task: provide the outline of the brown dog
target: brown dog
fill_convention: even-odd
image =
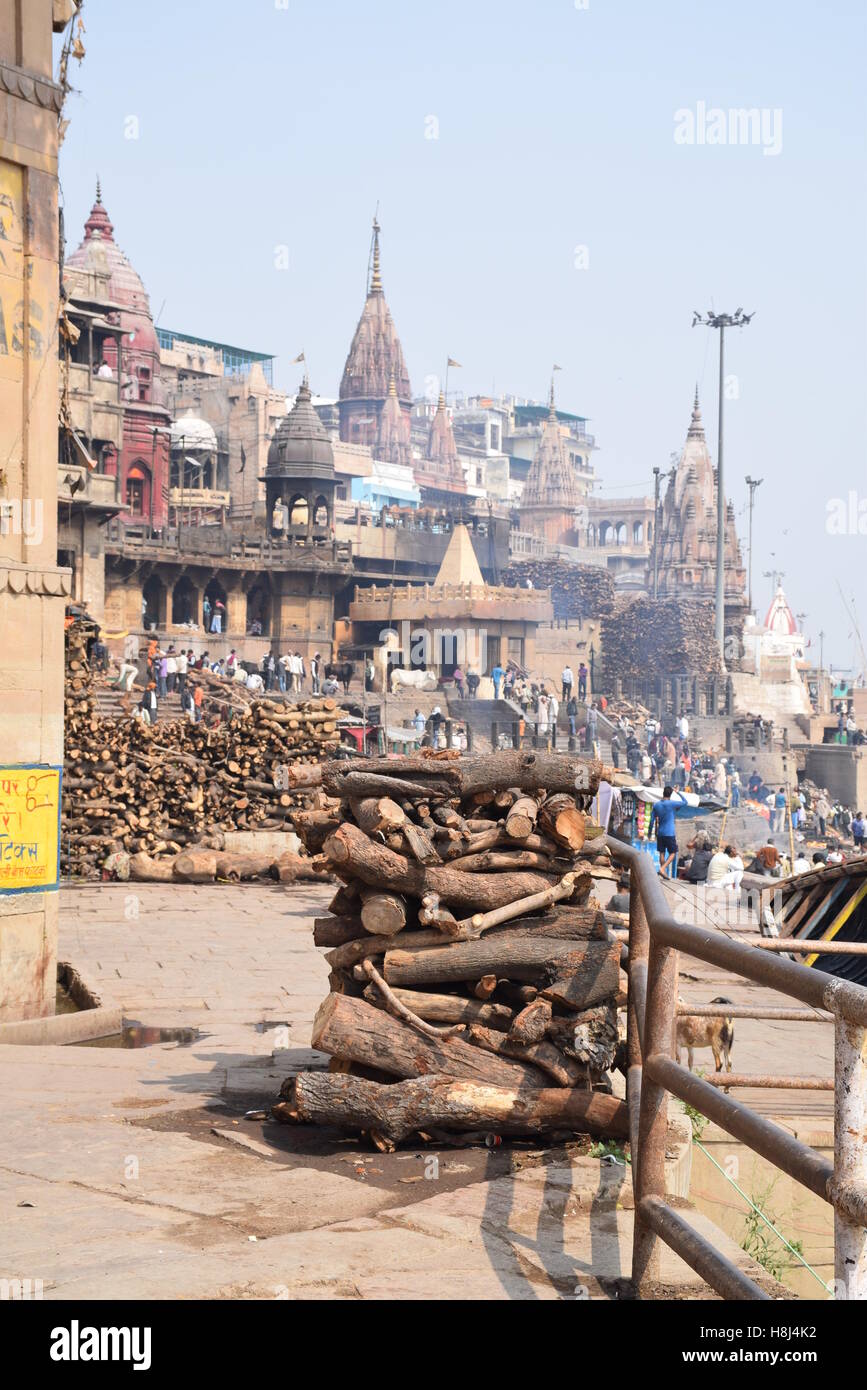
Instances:
[[[678,1061],[680,1061],[682,1048],[686,1046],[689,1070],[693,1070],[693,1049],[699,1047],[712,1047],[716,1072],[732,1070],[731,1056],[734,1038],[733,1018],[708,1017],[689,1015],[682,1015],[677,1018],[676,1040]],[[732,1004],[731,999],[718,997],[710,1001],[714,1004]],[[678,1003],[683,1004],[683,1000],[679,998]]]

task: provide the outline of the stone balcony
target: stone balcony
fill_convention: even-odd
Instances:
[[[502,621],[549,623],[554,618],[550,590],[527,590],[512,587],[458,583],[356,587],[350,610],[350,620],[386,622],[390,619],[461,619],[482,617]]]

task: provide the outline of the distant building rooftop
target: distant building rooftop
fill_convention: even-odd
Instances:
[[[253,363],[259,363],[268,384],[273,386],[273,355],[254,351],[211,340],[207,340],[187,333],[157,327],[156,331],[160,348],[166,350],[179,349],[185,344],[206,348],[221,354],[223,363],[224,376],[240,376],[247,375]]]

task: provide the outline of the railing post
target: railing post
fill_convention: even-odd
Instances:
[[[834,1183],[843,1187],[853,1183],[867,1185],[867,1029],[838,1017],[835,1021],[835,1058]],[[834,1223],[835,1241],[835,1298],[848,1300],[867,1300],[867,1229],[835,1207]]]
[[[632,1279],[636,1297],[651,1296],[652,1285],[659,1282],[660,1253],[658,1237],[640,1220],[640,1203],[644,1197],[665,1195],[665,1159],[668,1119],[668,1091],[648,1078],[644,1070],[642,1078],[639,1120],[639,1156],[638,1171],[634,1180],[635,1210],[632,1269]],[[648,963],[646,1005],[643,1033],[643,1062],[655,1055],[673,1056],[678,964],[678,951],[654,942],[651,935]]]
[[[650,942],[648,925],[638,886],[637,875],[633,869],[630,878],[628,987],[627,1000],[627,1096],[633,1181],[635,1188],[639,1162],[639,1112],[641,1092],[642,1068],[641,1039],[646,992],[647,966]]]

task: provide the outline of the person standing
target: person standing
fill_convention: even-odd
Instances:
[[[181,649],[176,658],[176,674],[177,688],[182,698],[186,687],[188,667],[188,657],[186,652]]]
[[[587,690],[588,669],[582,659],[578,669],[578,700],[586,700]]]
[[[824,791],[817,799],[815,806],[815,813],[818,824],[819,835],[823,838],[826,836],[827,828],[827,823],[831,815],[831,808]]]
[[[141,704],[144,722],[151,724],[156,722],[158,707],[158,702],[155,681],[150,681],[143,693]]]
[[[571,696],[574,679],[572,670],[568,662],[564,667],[561,673],[562,697],[562,703],[567,704]]]
[[[311,662],[312,692],[314,696],[318,696],[321,691],[321,674],[322,668],[321,653],[315,652]]]
[[[203,714],[203,687],[197,683],[194,688],[195,722],[200,722]]]
[[[598,734],[598,713],[596,709],[595,703],[591,702],[586,714],[587,744],[587,750],[590,755],[594,757],[598,756],[597,744]]]
[[[861,811],[857,810],[852,820],[851,825],[851,832],[855,850],[860,853],[864,847],[865,836],[867,838],[867,826]]]
[[[453,677],[457,692],[460,699],[464,699],[464,674],[459,664],[454,670]]]
[[[210,623],[212,607],[210,600],[206,594],[203,600],[203,625],[206,632],[210,631]]]
[[[426,724],[426,719],[422,712],[418,708],[414,710],[413,725],[420,739],[424,735]]]
[[[165,698],[167,693],[168,657],[166,653],[161,653],[159,657],[157,669],[158,673],[156,690],[157,689],[157,698]]]
[[[610,742],[612,764],[615,769],[618,769],[620,765],[620,753],[621,745],[620,736],[617,731],[613,731]]]
[[[740,805],[741,793],[741,782],[740,775],[737,768],[733,768],[731,774],[730,782],[731,788],[731,805],[733,809],[737,809]]]
[[[504,674],[503,669],[498,662],[492,669],[491,675],[494,691],[494,698],[499,700],[501,692],[501,685]]]
[[[167,693],[173,694],[176,686],[177,666],[177,660],[174,647],[171,644],[167,652],[166,663],[166,673]]]
[[[578,705],[575,696],[571,695],[568,701],[566,708],[570,738],[574,738],[576,734],[577,726]]]
[[[684,799],[680,794],[675,792],[671,785],[666,785],[663,789],[662,799],[654,803],[651,810],[649,833],[653,835],[655,826],[657,849],[660,863],[659,872],[665,876],[669,867],[676,858],[678,851],[675,829],[675,820],[679,804],[685,804]]]

